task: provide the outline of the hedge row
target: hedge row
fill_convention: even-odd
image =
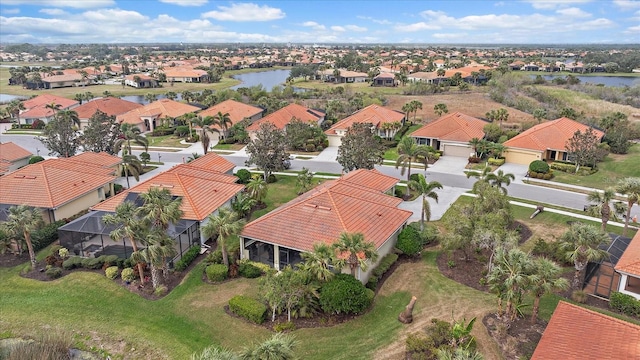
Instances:
[[[258,324],[262,324],[265,321],[267,312],[267,307],[259,301],[249,297],[241,295],[237,295],[229,300],[229,310],[237,315],[245,318],[248,320]]]
[[[398,254],[391,253],[382,258],[382,259],[376,268],[372,270],[371,276],[366,285],[366,287],[370,289],[375,290],[381,277],[385,274],[398,259]]]
[[[493,158],[489,158],[488,160],[488,164],[490,165],[499,166],[503,165],[505,163],[505,159],[503,158],[497,158],[499,159]]]
[[[196,258],[200,253],[200,249],[201,250],[199,246],[193,246],[190,248],[185,252],[183,254],[180,260],[177,261],[174,266],[176,271],[184,271]]]
[[[58,228],[66,224],[65,221],[60,220],[55,222],[48,224],[39,229],[35,231],[31,234],[32,242],[35,252],[36,252],[45,248],[57,240],[58,240]]]
[[[575,173],[576,168],[575,164],[560,162],[554,162],[550,165],[551,169],[552,169],[561,171],[569,173]],[[588,166],[580,166],[578,173],[580,175],[588,175],[594,172],[593,168]]]
[[[618,292],[613,292],[610,297],[610,301],[609,306],[613,309],[618,311],[628,316],[640,317],[640,301],[629,295]]]
[[[120,260],[117,255],[103,255],[96,258],[84,258],[76,256],[69,257],[68,259],[64,261],[62,265],[64,269],[69,270],[77,268],[94,269],[99,269],[103,268],[105,264],[108,266],[118,266],[120,262],[125,262]]]
[[[227,278],[228,272],[228,267],[222,264],[212,264],[207,266],[205,270],[206,275],[209,280],[214,282],[218,282],[223,281]]]

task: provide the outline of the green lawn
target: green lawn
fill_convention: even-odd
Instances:
[[[213,149],[218,150],[225,150],[236,151],[240,150],[246,146],[246,144],[227,144],[217,143],[213,148]]]
[[[172,135],[165,135],[163,136],[147,136],[149,143],[149,147],[170,147],[183,148],[187,148],[191,146],[190,144],[181,144],[181,141],[185,139]]]
[[[598,165],[598,171],[592,175],[582,176],[557,171],[553,172],[555,176],[553,180],[558,182],[600,189],[604,189],[611,186],[615,186],[618,180],[627,177],[640,177],[640,144],[635,144],[629,150],[628,154],[624,155],[618,155],[612,154],[608,155],[606,159]]]

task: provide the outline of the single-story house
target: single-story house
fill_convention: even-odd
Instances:
[[[638,231],[629,244],[615,266],[615,270],[620,276],[620,280],[618,284],[617,291],[634,297],[640,301],[640,231]]]
[[[384,138],[393,138],[403,125],[405,120],[405,113],[387,108],[376,104],[372,104],[354,113],[346,118],[339,121],[325,131],[329,142],[329,146],[340,146],[342,139],[346,134],[348,129],[355,123],[369,123],[373,126],[372,131],[377,135]]]
[[[448,156],[468,157],[473,154],[473,149],[469,142],[473,138],[482,139],[485,135],[483,128],[488,124],[486,121],[458,112],[445,114],[445,115],[421,127],[409,135],[415,139],[418,144],[432,146],[434,149],[443,151],[443,155]]]
[[[373,81],[372,85],[375,86],[382,86],[391,87],[396,86],[395,77],[396,76],[392,73],[380,73],[380,74],[373,78]]]
[[[164,121],[170,121],[172,126],[175,119],[185,114],[199,111],[201,108],[169,99],[161,99],[117,116],[117,121],[121,123],[128,123],[136,125],[143,132],[152,131]]]
[[[115,254],[126,258],[130,256],[132,249],[127,242],[114,243],[108,236],[115,227],[105,225],[102,220],[103,216],[114,212],[117,206],[126,201],[130,201],[139,206],[143,203],[139,195],[153,188],[164,188],[169,190],[173,196],[182,198],[181,208],[183,215],[180,221],[170,226],[167,233],[175,240],[178,260],[191,246],[201,246],[209,239],[200,231],[208,221],[208,216],[216,214],[219,208],[230,205],[245,186],[236,183],[237,177],[227,174],[232,164],[215,153],[208,154],[188,164],[180,164],[145,181],[139,183],[127,190],[92,207],[90,212],[59,229],[60,244],[78,255],[89,257],[95,257],[105,254]]]
[[[229,114],[229,118],[231,121],[231,125],[228,125],[229,127],[245,119],[252,123],[261,118],[265,109],[247,104],[231,99],[229,99],[214,105],[206,109],[201,111],[198,115],[203,118],[210,116],[215,117],[218,113]],[[211,126],[219,131],[222,130],[219,125]]]
[[[71,73],[59,75],[44,76],[41,78],[43,89],[50,89],[66,87],[83,87],[92,84],[94,76],[83,78],[82,74],[76,73]]]
[[[98,110],[109,116],[117,116],[138,108],[142,107],[143,105],[133,102],[113,97],[108,97],[104,98],[99,98],[82,104],[74,109],[78,115],[81,123],[81,129],[84,130],[88,125],[89,120]]]
[[[255,139],[255,133],[259,130],[262,123],[268,122],[273,124],[277,129],[285,130],[287,126],[294,118],[313,125],[320,125],[325,117],[325,113],[319,110],[311,109],[299,104],[292,103],[266,116],[255,121],[249,126],[246,129],[251,139]]]
[[[196,83],[200,83],[208,81],[209,77],[208,73],[206,71],[198,69],[194,69],[190,67],[169,67],[164,69],[164,73],[166,76],[166,81],[169,82]]]
[[[604,314],[562,301],[560,301],[557,306],[531,358],[533,360],[566,359],[640,359],[640,326]]]
[[[379,255],[378,261],[393,250],[399,233],[413,213],[397,208],[403,200],[381,193],[377,184],[388,181],[387,177],[377,172],[363,170],[367,176],[358,177],[362,183],[358,184],[342,179],[328,181],[321,185],[246,225],[240,236],[241,258],[261,262],[280,270],[287,266],[292,266],[302,261],[301,253],[313,251],[313,244],[324,243],[330,245],[336,242],[342,233],[362,233],[366,241],[373,242]],[[358,269],[357,278],[365,284],[377,262],[368,267],[366,271]],[[350,272],[347,266],[342,272]]]
[[[5,210],[14,205],[26,205],[41,209],[45,222],[51,222],[68,218],[104,200],[113,193],[113,184],[115,180],[114,169],[89,162],[85,162],[86,158],[79,159],[73,157],[64,159],[49,159],[33,164],[28,165],[0,178],[0,210]],[[0,211],[0,221],[2,217],[2,211]]]
[[[362,83],[367,81],[368,75],[367,73],[352,71],[344,69],[338,69],[340,75],[336,77],[336,74],[334,73],[335,69],[327,69],[322,72],[322,78],[325,82],[346,83]]]
[[[1,176],[10,172],[18,169],[24,166],[28,165],[30,159],[33,154],[16,144],[12,142],[8,142],[4,143],[0,143],[0,176]]]
[[[143,74],[132,74],[124,77],[124,83],[129,86],[137,88],[154,88],[158,86],[158,81],[154,78],[150,76]]]
[[[50,94],[43,94],[30,99],[23,101],[23,103],[25,110],[20,111],[19,120],[20,124],[33,124],[34,121],[41,120],[45,123],[54,118],[55,110],[46,106],[53,104],[59,105],[58,110],[65,110],[74,109],[79,104],[77,101],[62,97]]]
[[[577,131],[586,132],[590,127],[569,118],[564,117],[555,120],[542,123],[535,126],[502,143],[506,148],[504,155],[506,162],[527,165],[535,160],[556,161],[554,160],[569,161],[567,149],[566,148],[568,140],[572,138]],[[593,128],[593,132],[597,137],[599,143],[604,136],[604,132]]]

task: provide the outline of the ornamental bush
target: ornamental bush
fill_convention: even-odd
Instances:
[[[236,176],[240,179],[239,180],[238,182],[241,184],[247,184],[251,179],[251,174],[249,170],[245,169],[241,169],[236,172]]]
[[[259,301],[249,297],[241,295],[237,295],[229,300],[229,310],[239,316],[246,318],[246,319],[255,323],[260,324],[264,322],[266,318],[267,312],[267,307]]]
[[[238,272],[242,277],[249,278],[256,278],[261,276],[263,271],[251,263],[249,262],[242,262],[239,266]]]
[[[122,280],[126,282],[130,282],[134,280],[135,278],[135,272],[133,268],[127,267],[122,270],[121,275]]]
[[[39,229],[35,231],[31,234],[34,251],[38,251],[48,246],[57,240],[58,240],[58,228],[65,224],[65,222],[61,220],[46,225]]]
[[[76,256],[71,256],[63,262],[63,269],[67,270],[71,270],[73,269],[82,267],[83,258]]]
[[[377,286],[380,279],[391,267],[398,259],[398,254],[391,253],[382,258],[378,265],[373,269],[370,277],[366,285],[367,289],[376,290]]]
[[[618,292],[612,292],[609,305],[612,309],[616,310],[628,316],[640,317],[640,301],[629,295]]]
[[[347,274],[337,274],[328,282],[324,284],[320,290],[320,294],[319,301],[322,309],[325,313],[332,314],[357,314],[361,313],[370,306],[371,302],[367,294],[367,288],[359,281],[352,276]]]
[[[29,160],[29,164],[32,164],[37,163],[45,160],[44,159],[42,156],[37,155],[35,156],[31,156]]]
[[[409,256],[414,256],[420,252],[422,248],[422,243],[419,232],[413,227],[407,226],[400,233],[396,244],[396,248],[406,255]]]
[[[215,250],[207,255],[204,260],[205,265],[218,264],[222,264],[223,262],[223,258],[221,250]]]
[[[62,269],[58,267],[52,267],[48,269],[47,269],[45,273],[50,279],[56,279],[62,276]]]
[[[499,166],[503,165],[505,163],[505,159],[503,158],[496,159],[494,158],[489,158],[488,160],[488,164],[490,165]]]
[[[549,166],[545,161],[541,160],[535,160],[529,164],[529,171],[539,173],[547,173],[549,170]]]
[[[277,182],[277,178],[275,174],[270,174],[267,179],[267,182],[268,184]]]
[[[213,282],[217,282],[222,281],[226,279],[228,274],[228,267],[222,264],[214,264],[207,266],[205,270],[207,278],[211,281]]]
[[[120,269],[116,266],[111,266],[105,269],[105,276],[109,279],[113,280],[117,278],[119,270]]]
[[[176,262],[174,267],[176,271],[184,271],[197,257],[200,253],[200,247],[198,246],[193,246],[187,250],[182,256],[181,259]]]

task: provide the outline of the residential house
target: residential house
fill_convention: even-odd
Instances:
[[[92,84],[92,79],[88,77],[84,78],[81,74],[77,73],[71,73],[69,74],[53,75],[40,78],[42,82],[42,87],[45,89],[52,89],[66,87],[71,87],[84,86]]]
[[[198,83],[207,82],[209,78],[208,74],[206,71],[198,69],[194,69],[190,67],[169,67],[164,70],[166,77],[166,81],[170,83],[172,82],[193,83]]]
[[[321,243],[331,245],[336,242],[342,233],[362,233],[366,241],[373,242],[379,256],[378,261],[393,250],[399,233],[405,225],[412,213],[397,207],[403,200],[382,193],[379,189],[388,187],[388,177],[377,172],[365,170],[361,170],[365,174],[357,174],[349,179],[341,179],[328,181],[246,225],[240,236],[241,258],[261,262],[280,270],[287,266],[292,266],[302,261],[301,253],[313,251],[314,244]],[[378,263],[373,263],[364,271],[358,268],[357,277],[361,282],[366,283],[372,270]],[[341,270],[348,273],[350,269],[346,268]],[[352,182],[356,178],[360,184]]]
[[[527,165],[535,160],[556,161],[554,160],[566,161],[570,160],[568,154],[567,148],[567,143],[573,136],[576,131],[586,132],[590,127],[571,119],[563,117],[555,120],[542,123],[535,126],[502,143],[506,148],[504,155],[506,162]],[[593,132],[600,142],[604,135],[602,131],[593,128]]]
[[[564,359],[640,359],[640,326],[560,300],[531,358],[533,360]]]
[[[373,78],[372,86],[379,86],[392,87],[397,85],[395,79],[395,75],[392,73],[380,73],[380,74]]]
[[[441,150],[445,156],[455,156],[467,158],[473,154],[473,149],[469,142],[473,138],[482,139],[485,135],[483,128],[488,124],[486,121],[458,112],[445,114],[445,115],[421,127],[409,135],[415,139],[418,144],[431,146],[436,150]]]
[[[229,119],[231,120],[231,124],[229,127],[245,119],[247,119],[250,124],[261,118],[264,111],[262,108],[250,105],[231,99],[229,99],[208,108],[200,112],[198,115],[203,118],[210,116],[215,117],[218,113],[229,114]],[[211,127],[219,131],[222,130],[219,125],[214,125]]]
[[[138,108],[142,107],[143,105],[133,102],[113,97],[107,97],[105,98],[98,98],[83,104],[74,109],[78,115],[81,123],[81,129],[83,130],[88,126],[89,120],[98,110],[109,116],[117,116]]]
[[[277,129],[286,130],[286,127],[294,118],[303,122],[319,126],[325,117],[325,113],[319,110],[311,109],[299,104],[292,103],[262,118],[255,121],[246,129],[251,139],[255,139],[255,133],[259,130],[262,123],[268,122],[273,124]]]
[[[325,132],[329,142],[329,146],[340,146],[342,139],[346,134],[348,129],[355,123],[368,123],[372,125],[372,131],[377,135],[384,138],[393,138],[403,125],[405,120],[405,114],[401,112],[378,105],[372,104],[354,113],[348,117],[339,121],[332,126]]]
[[[43,121],[44,123],[48,123],[54,116],[56,111],[54,109],[47,107],[53,104],[59,106],[57,110],[65,110],[74,109],[79,104],[77,101],[62,97],[50,94],[43,94],[30,99],[23,101],[23,103],[25,110],[21,111],[19,118],[20,124],[33,124],[34,121],[39,120]]]
[[[150,76],[143,74],[131,74],[124,77],[124,81],[125,85],[137,88],[153,88],[158,87],[158,83],[156,79]]]
[[[322,72],[322,78],[325,82],[346,83],[362,83],[367,81],[368,75],[367,73],[352,71],[344,69],[338,69],[339,75],[335,73],[335,69],[327,69]]]
[[[152,188],[168,189],[174,197],[182,199],[181,208],[183,215],[179,221],[168,228],[168,235],[175,240],[177,255],[174,259],[178,259],[192,246],[203,246],[208,239],[200,230],[208,221],[208,216],[216,214],[219,208],[230,205],[245,186],[236,183],[237,177],[227,174],[234,165],[213,152],[208,154],[190,163],[178,165],[145,181],[139,183],[127,190],[92,207],[90,212],[59,229],[60,244],[77,255],[88,257],[96,257],[106,254],[114,254],[127,259],[133,250],[127,241],[113,242],[108,235],[116,226],[103,224],[102,216],[115,212],[116,207],[126,201],[130,201],[139,206],[143,203],[140,195]]]
[[[162,122],[168,121],[172,126],[176,118],[185,114],[199,111],[200,108],[169,99],[161,99],[117,116],[117,121],[121,123],[127,123],[135,125],[143,132],[152,131],[158,126],[162,125]]]
[[[623,284],[621,281],[621,274],[615,270],[620,260],[629,248],[629,254],[634,251],[628,247],[633,239],[610,233],[611,242],[600,246],[600,249],[607,252],[607,257],[596,262],[589,262],[587,265],[582,290],[597,297],[609,299],[612,291],[617,291],[622,283],[622,289],[624,290],[630,279],[631,280],[629,289],[637,292],[636,296],[640,297],[640,283],[636,283],[635,279],[630,278],[626,279]],[[640,257],[633,260],[640,261]],[[627,261],[630,256],[627,255]]]
[[[49,159],[26,166],[0,178],[0,220],[9,207],[17,205],[28,205],[42,210],[43,217],[46,222],[51,222],[68,218],[104,200],[113,193],[113,184],[116,178],[113,168],[105,167],[98,163],[86,162],[86,157],[78,158],[72,157],[63,159]]]
[[[638,231],[631,241],[621,257],[615,265],[615,272],[621,276],[617,287],[617,291],[634,297],[640,301],[640,231]]]
[[[12,142],[7,142],[5,143],[0,143],[0,176],[1,176],[10,172],[18,169],[28,164],[30,158],[33,154],[16,144]]]

